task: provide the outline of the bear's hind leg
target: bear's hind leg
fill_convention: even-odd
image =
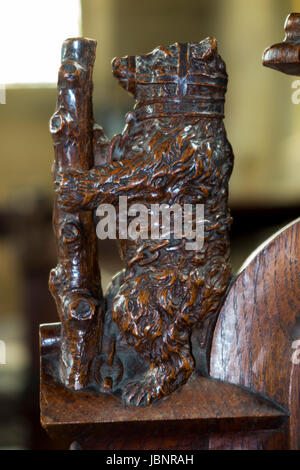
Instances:
[[[194,369],[194,362],[190,352],[190,348],[189,344],[182,347],[180,352],[172,353],[168,359],[164,361],[156,361],[151,363],[148,372],[138,381],[128,383],[122,395],[122,397],[126,405],[145,406],[149,405],[153,402],[169,394],[187,381]]]

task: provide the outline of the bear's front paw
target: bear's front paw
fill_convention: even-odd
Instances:
[[[158,380],[157,370],[153,370],[147,373],[140,381],[128,383],[122,395],[123,400],[127,406],[148,406],[156,400],[162,397],[165,393],[161,385]]]
[[[71,212],[75,212],[84,209],[90,209],[89,206],[95,192],[95,184],[89,176],[89,172],[77,170],[68,170],[58,174],[55,183],[55,192],[57,196],[58,204],[61,209]]]

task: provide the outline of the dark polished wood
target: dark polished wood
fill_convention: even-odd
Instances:
[[[222,123],[223,101],[227,79],[224,63],[217,52],[215,39],[209,38],[198,44],[176,44],[167,48],[159,47],[146,56],[121,58],[113,61],[114,74],[126,90],[133,94],[137,101],[134,111],[128,115],[124,132],[109,142],[100,130],[98,138],[92,137],[95,167],[69,169],[64,164],[56,174],[56,208],[64,217],[90,213],[101,202],[115,203],[120,195],[128,195],[130,201],[175,203],[178,194],[184,203],[204,202],[207,222],[204,250],[190,253],[171,239],[161,244],[123,240],[121,246],[127,267],[112,283],[105,300],[105,317],[91,333],[93,348],[85,349],[85,340],[77,342],[71,331],[81,328],[78,319],[61,316],[62,323],[41,326],[41,421],[51,435],[73,441],[72,448],[95,449],[299,449],[300,373],[299,355],[300,333],[299,301],[300,297],[299,253],[300,219],[295,220],[257,249],[233,279],[230,275],[228,232],[231,220],[227,204],[227,186],[232,167],[232,152]],[[282,50],[296,51],[299,15],[293,13],[286,23],[287,39],[279,55],[265,53],[265,64],[293,74],[297,69],[295,56]],[[72,367],[61,368],[64,355],[76,364],[80,388],[70,381]],[[73,276],[57,276],[62,281],[58,306],[63,304]],[[64,251],[60,261],[71,260],[74,253]],[[79,282],[83,276],[83,268],[78,268]]]
[[[57,239],[59,264],[51,274],[50,285],[56,301],[62,325],[60,378],[70,389],[79,389],[91,385],[100,392],[122,392],[122,399],[126,404],[146,405],[169,394],[187,381],[195,368],[202,368],[205,361],[195,361],[198,346],[205,352],[209,347],[212,330],[218,311],[231,278],[229,243],[230,212],[227,206],[228,182],[233,167],[233,154],[223,123],[227,75],[225,65],[218,52],[215,38],[207,38],[199,43],[175,44],[165,48],[160,46],[147,55],[115,58],[112,63],[114,75],[125,90],[132,94],[136,101],[133,112],[127,114],[125,131],[111,140],[105,139],[97,127],[95,137],[91,106],[91,75],[95,45],[90,39],[69,40],[64,43],[58,85],[58,108],[51,121],[56,157],[55,169],[56,201],[54,216],[54,226]],[[205,205],[204,246],[189,248],[188,235],[178,239],[172,226],[164,238],[159,235],[154,239],[150,237],[151,226],[148,222],[148,237],[125,237],[118,232],[125,268],[113,281],[105,298],[105,312],[102,299],[100,278],[95,263],[95,228],[92,224],[92,211],[102,204],[118,205],[121,197],[126,197],[128,203],[143,203],[149,215],[153,204],[178,205],[183,211],[185,203],[193,207],[192,222],[196,224],[196,203]],[[190,339],[194,328],[201,331],[201,343],[193,342],[193,354]],[[163,217],[159,223],[160,235],[165,227]],[[99,166],[89,169],[94,160]],[[124,215],[119,212],[119,225]]]
[[[238,384],[270,398],[287,410],[290,415],[290,439],[291,447],[300,448],[299,422],[300,396],[299,389],[300,366],[292,362],[295,355],[294,342],[300,339],[300,275],[299,271],[300,249],[300,218],[276,235],[257,250],[242,269],[230,290],[220,313],[215,329],[211,353],[211,363],[210,372],[211,376],[227,382]]]
[[[41,397],[42,423],[51,436],[79,441],[84,448],[98,441],[98,448],[133,448],[137,445],[141,448],[163,449],[168,448],[195,448],[199,445],[204,448],[218,436],[225,431],[234,433],[249,430],[253,433],[269,432],[270,429],[282,429],[288,421],[287,412],[274,403],[256,394],[234,385],[194,374],[187,383],[167,398],[147,407],[142,411],[136,407],[125,407],[115,396],[96,393],[92,390],[76,391],[67,390],[59,381],[58,375],[61,324],[41,326],[41,349],[42,353],[41,380]]]
[[[295,338],[300,338],[298,319],[300,286],[298,269],[299,257],[300,219],[281,231],[261,246],[252,256],[233,283],[220,313],[214,334],[211,358],[210,377],[204,377],[195,372],[187,383],[168,397],[142,410],[135,407],[124,407],[116,397],[97,393],[91,389],[78,392],[66,389],[60,382],[58,377],[61,324],[41,326],[41,406],[42,424],[52,436],[76,441],[81,448],[94,449],[246,449],[300,449],[299,434],[299,388],[300,364],[293,364],[292,357],[295,351],[292,347]]]
[[[284,28],[286,35],[284,41],[281,43],[276,44],[266,49],[263,55],[263,65],[290,75],[300,75],[300,13],[292,13],[287,17]]]
[[[80,389],[88,384],[88,376],[91,360],[100,348],[101,337],[100,333],[103,319],[103,300],[97,254],[96,235],[91,211],[66,212],[55,197],[53,219],[53,225],[56,238],[58,265],[51,271],[49,284],[51,292],[56,302],[59,317],[63,325],[61,346],[60,375],[66,386],[75,389]],[[94,123],[92,105],[92,73],[95,56],[96,42],[92,40],[79,38],[66,40],[62,47],[62,61],[58,78],[58,95],[57,108],[49,123],[54,145],[55,157],[53,176],[56,181],[60,172],[68,168],[86,170],[94,165],[93,153]]]

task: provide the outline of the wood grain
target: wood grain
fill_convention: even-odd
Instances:
[[[102,136],[95,156],[91,144],[94,139],[91,96],[91,77],[96,43],[87,39],[67,40],[63,47],[63,62],[59,72],[58,93],[58,109],[51,121],[56,153],[55,193],[56,205],[54,224],[58,247],[59,266],[52,273],[50,285],[56,299],[62,326],[61,359],[61,377],[68,388],[79,389],[96,383],[99,393],[122,391],[120,398],[127,404],[145,406],[171,393],[187,381],[195,369],[195,362],[191,348],[191,335],[195,328],[202,328],[201,349],[207,349],[217,314],[231,279],[229,231],[232,220],[228,206],[228,182],[233,168],[233,155],[223,122],[227,75],[225,63],[219,54],[215,38],[209,37],[200,42],[176,43],[166,47],[159,46],[146,55],[115,58],[112,63],[113,73],[123,88],[134,96],[135,102],[133,111],[127,114],[125,130],[110,141]],[[119,241],[126,268],[113,279],[105,299],[105,307],[99,312],[97,306],[103,306],[99,274],[96,264],[95,237],[91,211],[97,210],[100,204],[109,204],[116,208],[118,220],[115,236]],[[141,203],[147,218],[144,224],[139,222],[139,230],[131,236],[128,228],[133,221],[129,210],[120,208],[120,198],[129,203]],[[171,213],[179,208],[179,234],[170,214],[167,222],[162,207]],[[153,235],[152,213],[158,205],[157,235]],[[187,204],[190,209],[191,228],[181,221],[186,218]],[[197,225],[197,241],[191,246],[190,238],[194,236]],[[125,219],[125,234],[120,231],[121,219]],[[199,205],[204,206],[204,216],[199,215]],[[100,166],[91,166],[92,156]],[[199,236],[205,216],[204,234]],[[66,164],[59,164],[62,156]],[[104,326],[100,320],[103,312]]]
[[[51,271],[49,282],[50,290],[56,302],[59,317],[64,327],[62,331],[60,370],[61,377],[67,387],[80,389],[87,385],[91,360],[100,348],[103,306],[103,300],[97,254],[96,236],[92,211],[67,213],[60,205],[55,196],[53,216],[53,224],[56,241],[58,263],[56,268]],[[92,74],[95,57],[96,41],[83,38],[67,39],[63,44],[61,65],[58,78],[58,97],[56,110],[50,121],[50,129],[54,143],[55,161],[53,167],[53,179],[57,182],[60,172],[68,168],[86,170],[93,166],[93,134],[94,124],[92,104]]]
[[[42,424],[51,436],[75,439],[82,444],[104,448],[109,448],[109,439],[116,448],[137,448],[132,446],[143,445],[147,448],[165,448],[193,448],[197,445],[208,449],[208,435],[217,432],[239,432],[248,430],[252,432],[280,428],[288,418],[286,413],[275,404],[240,387],[204,377],[194,374],[188,383],[168,397],[142,410],[135,407],[125,407],[114,397],[109,394],[98,394],[92,390],[73,391],[65,388],[59,381],[58,373],[60,338],[60,324],[42,326],[40,331],[42,356],[41,367],[41,408]],[[183,445],[188,447],[177,447]]]
[[[300,366],[293,365],[292,358],[294,351],[292,347],[294,341],[300,338],[300,274],[299,270],[300,248],[300,219],[299,218],[263,245],[242,269],[228,294],[218,319],[214,335],[211,354],[211,375],[215,378],[244,386],[275,401],[291,412],[291,419],[294,427],[293,436],[299,425],[299,382]]]

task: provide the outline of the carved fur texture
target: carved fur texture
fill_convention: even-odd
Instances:
[[[70,171],[62,174],[58,186],[60,204],[71,211],[79,208],[94,209],[101,203],[110,203],[118,207],[119,196],[128,196],[128,203],[137,202],[145,204],[150,212],[152,203],[173,205],[204,204],[204,246],[198,250],[186,250],[187,239],[176,239],[172,230],[168,239],[121,240],[121,249],[126,265],[117,282],[113,283],[108,295],[113,299],[111,315],[127,344],[146,360],[149,366],[147,372],[128,383],[122,393],[126,404],[146,405],[170,393],[186,381],[194,370],[194,360],[191,353],[190,338],[193,327],[201,325],[203,319],[214,321],[230,279],[229,234],[231,219],[227,205],[228,183],[233,163],[232,149],[227,139],[221,112],[227,81],[225,65],[217,51],[216,41],[211,37],[201,42],[186,45],[175,44],[166,48],[159,47],[146,56],[128,57],[113,60],[114,74],[125,89],[133,94],[137,101],[134,111],[128,115],[125,129],[122,135],[115,137],[106,148],[106,163],[90,171]]]

